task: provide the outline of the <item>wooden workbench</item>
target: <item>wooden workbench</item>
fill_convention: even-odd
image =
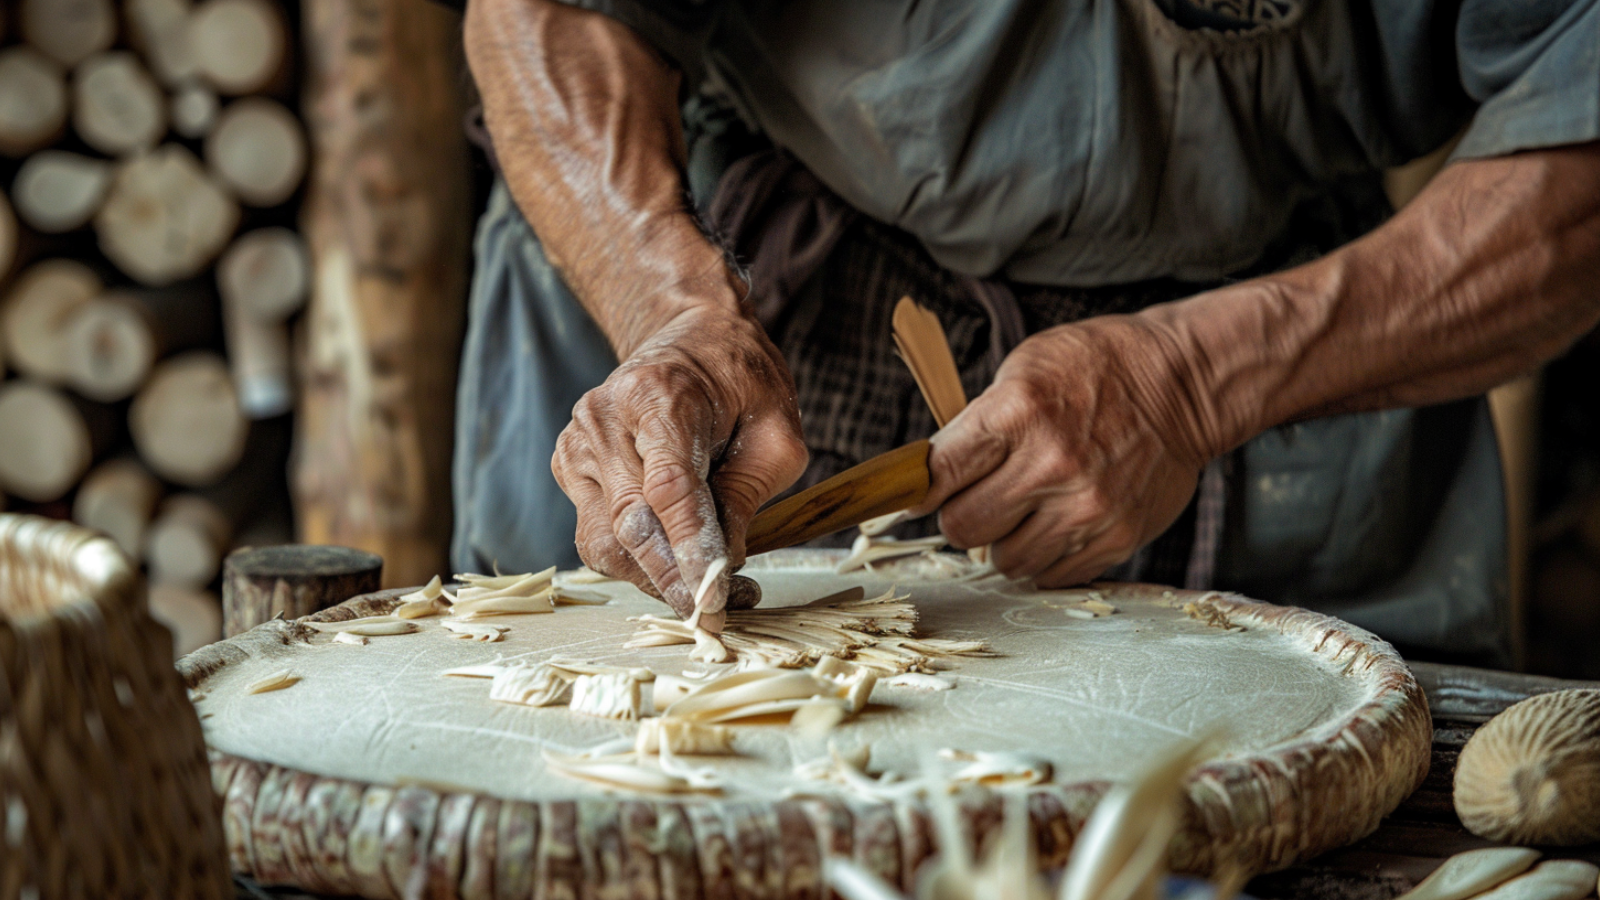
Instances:
[[[1600,682],[1580,682],[1418,662],[1412,666],[1428,697],[1434,720],[1433,761],[1426,782],[1386,820],[1377,832],[1349,847],[1324,855],[1306,864],[1255,879],[1245,891],[1259,900],[1390,900],[1416,883],[1452,854],[1492,844],[1464,831],[1452,808],[1451,785],[1457,755],[1476,728],[1503,709],[1528,696],[1571,687],[1600,688]],[[267,890],[240,880],[238,900],[320,900],[294,890]],[[1600,845],[1551,851],[1566,858],[1585,858],[1600,865]]]

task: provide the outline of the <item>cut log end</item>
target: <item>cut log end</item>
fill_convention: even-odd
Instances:
[[[286,46],[284,25],[275,9],[265,0],[207,0],[194,9],[190,17],[188,42],[194,56],[196,70],[221,92],[230,96],[260,91],[276,77],[283,65]]]
[[[117,16],[110,0],[23,0],[20,13],[21,31],[24,39],[62,66],[69,68],[112,45],[117,33]]]
[[[184,81],[195,78],[197,66],[189,42],[189,21],[191,6],[189,0],[126,0],[124,7],[130,29],[132,43],[143,53],[155,75],[163,84],[176,88]]]
[[[225,632],[232,636],[281,615],[295,619],[340,603],[352,597],[379,590],[383,566],[381,556],[347,547],[319,545],[283,545],[270,547],[242,548],[228,555],[224,566],[223,593]]]
[[[108,155],[117,156],[147,149],[155,145],[166,131],[166,100],[161,88],[131,51],[113,51],[97,55],[85,61],[75,70],[73,85],[74,97],[73,126],[88,145]]]
[[[79,309],[102,291],[102,284],[98,276],[84,264],[72,260],[52,259],[36,263],[20,275],[0,310],[0,335],[4,338],[5,354],[10,364],[20,372],[46,382],[63,383],[71,378],[71,368],[67,361],[66,333]]]
[[[111,460],[97,467],[86,477],[75,495],[72,513],[73,520],[79,524],[104,532],[134,561],[142,556],[145,534],[163,492],[161,483],[138,461],[124,458]]]
[[[105,161],[63,151],[45,150],[28,156],[19,170],[13,185],[13,197],[19,216],[35,230],[46,233],[62,233],[86,226],[102,203],[111,180],[111,166]]]
[[[200,351],[181,354],[161,363],[135,398],[129,416],[130,431],[140,454],[158,474],[176,483],[196,487],[214,484],[237,464],[242,455],[248,430],[226,364],[216,354]]]
[[[224,299],[262,321],[273,322],[282,321],[301,308],[309,291],[310,263],[305,244],[298,234],[286,228],[270,227],[249,232],[236,240],[219,261],[217,272],[218,288]]]
[[[222,616],[218,598],[209,592],[168,585],[152,585],[149,591],[149,606],[151,615],[171,632],[174,646],[174,659],[180,658],[222,638]]]
[[[274,206],[288,200],[305,175],[307,150],[300,123],[282,104],[263,98],[247,98],[233,103],[223,110],[204,146],[207,163],[223,183],[229,186],[242,201],[253,206]]]
[[[160,286],[197,274],[221,252],[238,224],[238,206],[206,172],[187,149],[176,145],[165,145],[126,162],[116,172],[109,195],[94,220],[102,251],[122,270],[145,285]]]
[[[177,88],[171,98],[170,115],[174,131],[186,138],[199,139],[209,134],[216,122],[220,107],[219,101],[214,91],[202,84],[190,81]]]
[[[195,494],[180,494],[169,498],[150,527],[145,549],[151,582],[197,589],[206,586],[217,576],[233,530],[233,524],[222,510],[205,497]]]
[[[13,381],[0,388],[0,490],[36,503],[58,500],[75,485],[90,465],[94,451],[91,433],[78,409],[67,397],[49,387],[25,381]]]
[[[101,402],[115,402],[129,397],[144,383],[156,358],[158,347],[149,323],[139,307],[132,301],[113,293],[92,299],[83,305],[74,316],[64,335],[66,351],[63,359],[68,369],[67,382],[84,397]]]
[[[57,65],[32,48],[19,46],[0,51],[0,151],[12,156],[21,156],[50,143],[63,129],[67,120],[68,102],[65,81]]]

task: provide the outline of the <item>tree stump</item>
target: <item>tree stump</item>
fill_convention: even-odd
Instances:
[[[330,607],[354,596],[379,590],[383,565],[381,556],[351,548],[325,545],[282,545],[270,547],[236,549],[225,559],[222,589],[224,633],[230,637],[277,617],[296,618]]]

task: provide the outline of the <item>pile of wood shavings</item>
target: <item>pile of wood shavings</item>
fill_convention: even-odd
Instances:
[[[729,611],[720,639],[738,668],[801,668],[814,665],[825,656],[835,656],[872,669],[885,676],[909,672],[932,673],[941,660],[953,657],[989,655],[987,642],[916,638],[917,610],[907,596],[892,590],[868,600],[859,586],[798,607]],[[685,622],[647,615],[633,619],[641,624],[638,633],[624,646],[637,648],[696,643],[695,630]]]

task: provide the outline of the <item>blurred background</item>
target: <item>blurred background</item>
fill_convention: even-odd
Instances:
[[[466,141],[474,100],[461,56],[459,15],[423,0],[5,0],[0,6],[0,492],[4,508],[77,521],[110,534],[148,573],[153,610],[177,631],[180,651],[221,634],[216,590],[221,560],[232,548],[298,541],[356,546],[384,556],[386,586],[417,584],[448,568],[452,410],[473,230],[488,181],[488,164]],[[1494,398],[1513,511],[1513,588],[1521,604],[1528,671],[1600,679],[1600,340],[1591,335],[1545,371],[1502,388]],[[1391,197],[1403,204],[1438,166],[1440,156],[1391,173]]]

